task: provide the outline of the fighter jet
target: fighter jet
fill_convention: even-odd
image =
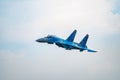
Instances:
[[[87,50],[89,52],[97,52],[97,51],[89,49],[89,47],[88,49],[86,44],[89,36],[87,33],[86,35],[82,40],[80,43],[73,42],[76,34],[77,30],[74,30],[66,40],[53,35],[49,35],[43,38],[38,39],[35,41],[42,43],[54,44],[54,43],[59,47],[65,48],[66,50],[70,50],[75,49],[80,51],[81,52],[85,50]]]

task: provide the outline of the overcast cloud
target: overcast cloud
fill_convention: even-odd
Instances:
[[[4,0],[6,1],[0,1],[0,58],[0,80],[120,80],[120,62],[119,64],[120,56],[119,51],[120,43],[120,5],[120,0],[39,0],[35,1],[33,0],[27,1],[29,0],[16,1],[12,0],[10,1]],[[75,28],[78,31],[74,42],[79,42],[87,34],[91,35],[87,44],[89,48],[99,51],[97,53],[81,52],[74,50],[69,51],[58,47],[54,45],[42,44],[35,42],[36,39],[46,36],[50,34],[56,35],[62,38],[66,39],[69,35]]]

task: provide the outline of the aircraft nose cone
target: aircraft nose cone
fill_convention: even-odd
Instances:
[[[43,38],[39,38],[41,39],[37,39],[36,42],[45,42],[47,41]]]
[[[39,42],[39,39],[37,39],[36,42]]]

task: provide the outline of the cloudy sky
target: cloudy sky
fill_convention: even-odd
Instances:
[[[0,80],[120,80],[120,42],[120,0],[19,0],[21,1],[13,0],[0,0]],[[60,48],[54,45],[43,44],[35,42],[36,39],[43,37],[49,34],[53,34],[66,39],[69,35],[74,29],[77,29],[77,34],[74,42],[79,42],[87,34],[91,35],[90,36],[87,44],[89,48],[99,51],[96,53],[90,53],[86,51],[82,52],[75,50],[71,50],[71,51]]]

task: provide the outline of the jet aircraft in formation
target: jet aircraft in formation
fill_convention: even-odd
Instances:
[[[70,50],[75,49],[80,51],[81,52],[85,50],[87,50],[89,52],[97,52],[97,51],[89,49],[89,47],[88,49],[86,44],[89,36],[87,33],[86,35],[81,41],[80,43],[73,42],[76,34],[77,30],[74,30],[66,40],[53,35],[49,35],[43,38],[38,39],[35,41],[42,43],[54,44],[54,42],[57,46],[67,49],[65,50]]]

